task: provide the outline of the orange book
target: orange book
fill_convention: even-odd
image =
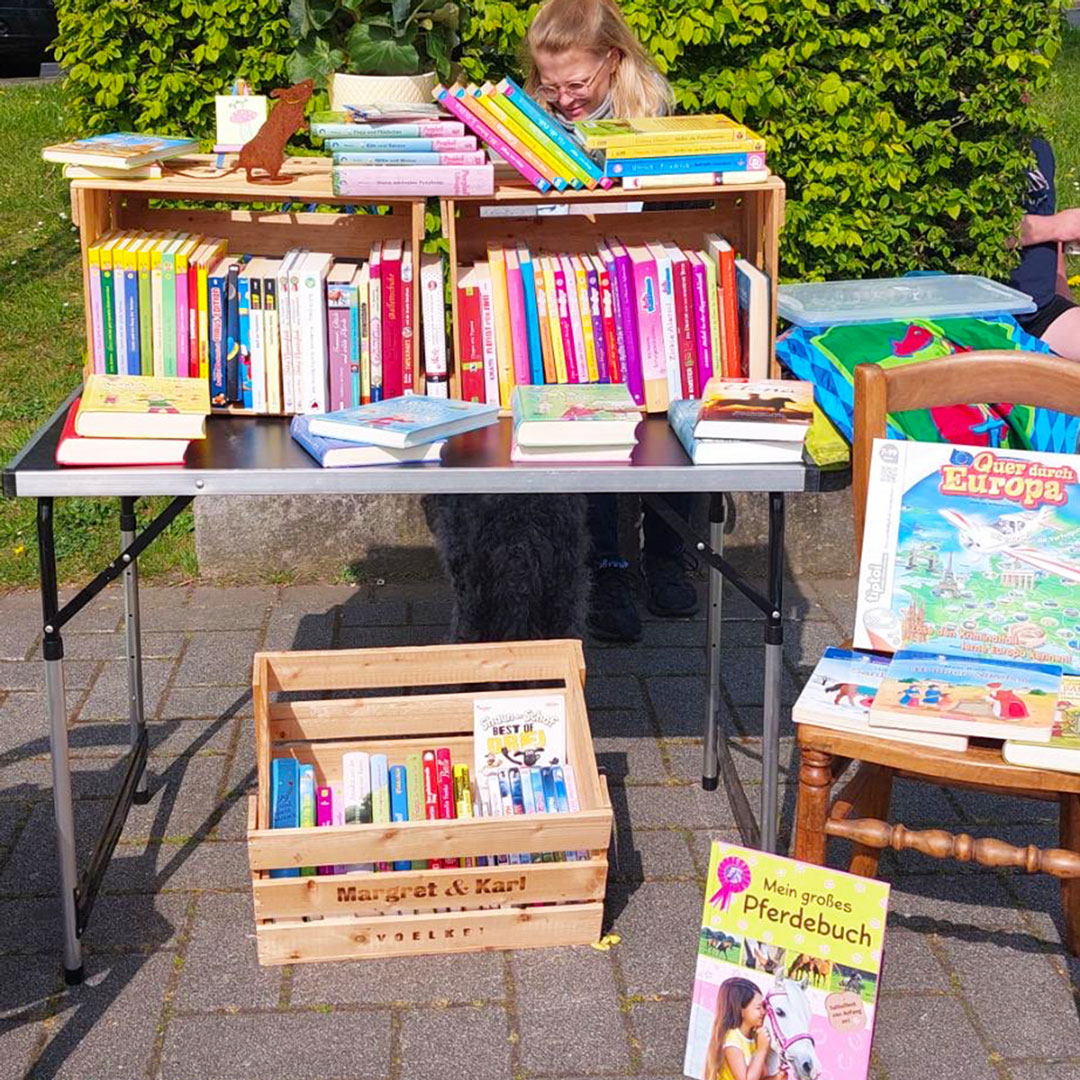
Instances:
[[[744,363],[741,357],[738,324],[738,306],[734,248],[723,238],[713,233],[705,238],[709,254],[716,262],[718,277],[718,297],[721,319],[723,375],[728,378],[739,378],[744,372]]]

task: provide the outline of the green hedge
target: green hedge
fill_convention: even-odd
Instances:
[[[1060,42],[1062,0],[834,0],[625,0],[624,9],[633,28],[672,80],[681,111],[726,111],[761,131],[769,140],[770,164],[789,184],[782,252],[785,278],[877,276],[919,268],[980,272],[1002,278],[1016,259],[1005,246],[1016,225],[1029,157],[1026,144],[1042,121],[1024,101],[1046,85]],[[61,61],[69,68],[68,95],[73,127],[82,132],[129,126],[213,136],[211,97],[240,73],[261,89],[280,83],[291,43],[282,5],[274,0],[157,0],[150,2],[59,0]],[[462,67],[471,79],[517,69],[521,39],[535,5],[501,0],[475,0],[465,8]]]

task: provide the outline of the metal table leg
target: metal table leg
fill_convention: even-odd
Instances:
[[[145,733],[143,678],[137,560],[133,559],[125,567],[123,573],[125,612],[125,622],[130,724],[131,728],[130,743],[133,752]],[[121,497],[121,522],[122,550],[126,550],[135,542],[136,534],[135,497]],[[145,768],[141,773],[133,794],[134,804],[143,805],[149,800],[148,781]]]
[[[43,650],[49,727],[54,809],[60,882],[60,899],[63,936],[63,958],[65,982],[70,985],[83,981],[83,967],[76,912],[78,880],[77,872],[74,818],[67,726],[66,701],[63,668],[63,646],[57,619],[59,607],[53,521],[53,498],[38,498],[37,522],[43,622]]]
[[[783,575],[785,502],[783,493],[769,493],[768,578],[768,598],[771,609],[767,614],[765,633],[765,672],[762,751],[761,838],[762,850],[776,853],[779,812],[779,740],[783,643]]]
[[[702,775],[702,785],[705,790],[717,790],[719,780],[718,741],[723,738],[719,720],[720,697],[719,691],[722,614],[723,573],[710,562],[708,573],[708,600],[706,656],[707,672],[706,712],[704,730],[704,755]],[[714,553],[723,555],[724,502],[721,493],[710,496],[708,543]]]

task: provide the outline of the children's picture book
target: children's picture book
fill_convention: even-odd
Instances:
[[[701,413],[694,430],[695,438],[761,439],[765,440],[803,442],[812,419],[813,405],[813,388],[810,382],[790,380],[710,378],[703,389]]]
[[[115,132],[48,146],[42,149],[42,157],[45,161],[120,169],[131,168],[197,151],[199,144],[197,139],[160,136],[151,134]]]
[[[486,778],[512,766],[520,768],[540,768],[566,764],[566,718],[565,697],[559,694],[507,697],[477,697],[474,701],[474,774],[478,782],[486,782]]]
[[[238,150],[253,138],[267,118],[268,100],[266,96],[250,94],[215,95],[215,151],[220,152]]]
[[[890,658],[843,648],[829,646],[825,651],[792,709],[792,721],[832,730],[871,733],[869,717],[871,706],[891,663]],[[924,745],[963,752],[967,747],[967,738],[963,736],[889,729],[872,732],[884,739]]]
[[[733,1074],[725,1065],[732,1057],[749,1067],[759,1024],[767,1027],[771,1045],[762,1074],[825,1080],[864,1080],[868,1073],[881,971],[889,888],[886,883],[714,840],[711,849],[683,1074],[700,1080]]]
[[[875,440],[871,458],[854,632],[855,647],[891,652],[904,647],[1061,665],[1067,671],[1080,674],[1080,460],[1076,456],[906,441]]]
[[[668,412],[669,424],[695,465],[743,464],[801,462],[803,458],[803,443],[789,441],[754,439],[704,439],[695,437],[694,430],[701,412],[702,401],[693,399],[679,399],[669,403]]]
[[[591,385],[517,385],[510,396],[516,443],[523,447],[624,445],[636,442],[635,430],[642,418],[641,408],[633,399],[624,383]]]
[[[56,462],[63,466],[89,466],[182,465],[190,441],[181,439],[164,439],[86,438],[76,434],[75,425],[80,399],[76,398],[69,408],[56,449]]]
[[[1048,743],[1041,743],[1007,740],[1003,747],[1003,760],[1015,765],[1074,773],[1080,773],[1080,675],[1063,675],[1051,737]]]
[[[380,465],[439,462],[445,439],[413,447],[397,448],[326,438],[312,434],[310,430],[311,417],[307,415],[295,415],[291,421],[290,432],[293,439],[324,468],[356,467]]]
[[[400,448],[416,446],[496,423],[498,419],[499,404],[483,404],[450,399],[437,399],[414,395],[407,395],[311,417],[310,432],[323,437]]]
[[[87,376],[75,422],[76,435],[93,437],[205,439],[205,423],[210,407],[208,383],[204,380],[179,377],[113,375],[94,373]]]
[[[1061,666],[923,652],[919,650],[900,650],[894,655],[869,712],[870,726],[957,734],[994,739],[1017,738],[1044,743],[1050,740],[1061,682]]]

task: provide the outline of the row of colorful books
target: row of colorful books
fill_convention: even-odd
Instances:
[[[108,233],[88,249],[92,371],[111,374],[198,378],[208,382],[213,406],[237,405],[262,413],[319,413],[414,391],[415,314],[413,308],[411,248],[399,241],[374,242],[367,262],[337,261],[330,253],[293,249],[280,259],[228,254],[224,240],[180,233],[121,231]],[[435,329],[442,329],[442,259],[431,255],[420,267]],[[427,351],[431,369],[429,393],[445,397],[447,384],[446,343],[434,332]]]
[[[890,657],[849,649],[828,647],[792,709],[793,721],[829,729],[879,735],[884,739],[956,751],[966,751],[969,737],[1003,741],[1003,758],[1012,764],[1080,773],[1080,676],[1062,672],[1060,666],[956,656],[905,648]]]
[[[662,412],[673,399],[698,397],[712,375],[765,377],[769,353],[769,279],[719,235],[708,234],[702,251],[686,250],[667,242],[625,245],[613,237],[597,246],[596,252],[533,254],[526,245],[489,245],[486,259],[459,270],[457,326],[462,398],[508,404],[514,385],[626,383],[634,400],[651,412]]]

